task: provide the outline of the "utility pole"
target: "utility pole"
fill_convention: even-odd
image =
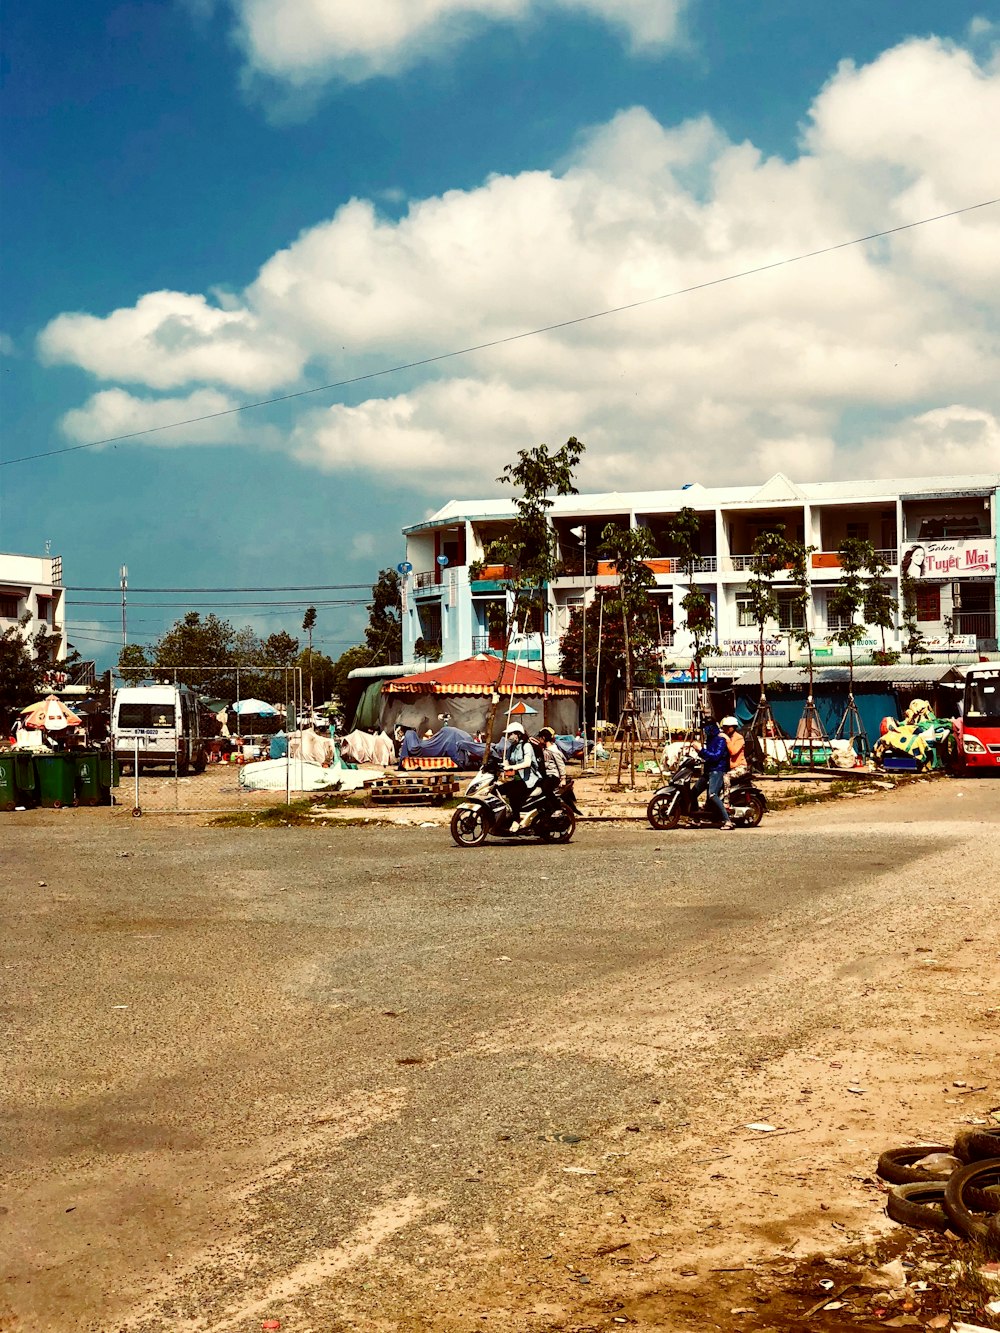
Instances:
[[[582,768],[586,770],[588,758],[587,725],[587,691],[586,687],[587,659],[586,651],[587,633],[587,525],[583,524],[576,528],[570,529],[571,534],[582,540],[583,554],[583,601],[581,670],[582,684],[582,721],[583,745]]]
[[[122,649],[124,650],[127,645],[127,619],[126,615],[127,593],[127,583],[128,573],[127,566],[123,564],[120,569],[121,602],[122,632]]]

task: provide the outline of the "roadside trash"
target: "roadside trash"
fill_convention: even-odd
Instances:
[[[43,880],[44,881],[39,881],[39,887],[47,887],[47,882]]]
[[[831,1279],[821,1279],[818,1284],[820,1288],[827,1291],[832,1290],[835,1284]]]
[[[597,1171],[579,1166],[565,1166],[560,1169],[565,1173],[587,1176],[597,1176]]]
[[[262,1322],[262,1330],[279,1330],[281,1327],[280,1321],[276,1319],[270,1319]]]
[[[933,1152],[913,1163],[913,1169],[922,1171],[927,1175],[936,1179],[947,1179],[962,1163],[956,1156],[945,1152]]]
[[[753,1122],[745,1125],[745,1128],[758,1132],[767,1133],[776,1131],[778,1127],[766,1122]]]

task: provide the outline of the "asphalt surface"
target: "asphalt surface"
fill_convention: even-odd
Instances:
[[[285,1330],[478,1328],[490,1274],[508,1294],[511,1329],[528,1307],[554,1319],[531,1266],[567,1225],[596,1225],[614,1203],[580,1187],[635,1129],[658,1133],[664,1160],[705,1104],[705,1083],[793,1048],[827,1025],[845,1025],[845,996],[879,961],[882,928],[924,930],[941,903],[968,895],[997,904],[1000,863],[1000,782],[942,782],[772,817],[755,833],[583,825],[568,848],[506,843],[458,850],[440,828],[191,829],[84,810],[0,815],[0,1001],[4,1038],[1,1328],[26,1333],[254,1329],[280,1306]]]

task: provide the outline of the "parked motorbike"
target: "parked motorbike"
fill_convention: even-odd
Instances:
[[[702,763],[693,753],[682,760],[666,784],[654,793],[647,806],[647,817],[651,825],[658,830],[672,830],[684,819],[695,825],[719,827],[720,818],[712,808],[707,811],[698,805],[694,792],[702,773]],[[756,828],[769,808],[766,797],[753,783],[750,773],[746,770],[733,776],[729,796],[730,818],[740,828]]]
[[[535,838],[552,843],[567,843],[573,837],[579,808],[576,803],[571,779],[567,779],[558,791],[546,792],[539,786],[526,803],[520,816],[522,826],[513,834],[510,827],[514,818],[513,810],[499,788],[500,764],[491,758],[468,784],[461,804],[455,809],[451,823],[451,835],[458,845],[468,847],[481,845],[490,836],[501,838]],[[527,819],[534,810],[533,818]]]

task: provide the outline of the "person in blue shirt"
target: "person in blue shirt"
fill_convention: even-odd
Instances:
[[[722,818],[721,828],[727,830],[735,828],[722,798],[724,784],[730,761],[727,741],[714,719],[708,719],[704,725],[705,745],[697,752],[704,763],[703,774],[693,793],[695,804],[701,792],[707,790],[705,813],[713,806]]]

